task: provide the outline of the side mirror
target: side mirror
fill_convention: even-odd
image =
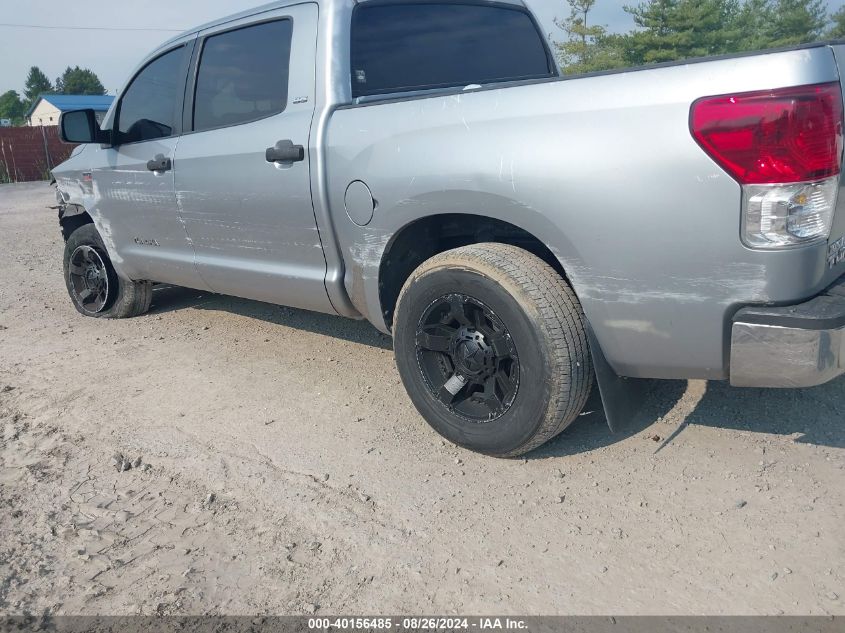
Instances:
[[[69,111],[61,114],[59,121],[59,130],[61,140],[67,143],[101,143],[106,135],[100,130],[93,108],[83,110]]]

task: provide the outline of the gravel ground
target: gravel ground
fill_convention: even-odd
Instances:
[[[582,417],[560,437],[523,460],[499,460],[472,454],[442,441],[415,412],[397,377],[389,340],[369,324],[173,287],[156,288],[151,314],[127,321],[85,319],[73,309],[62,284],[60,238],[48,184],[0,185],[0,576],[0,612],[71,614],[437,613],[606,614],[845,614],[845,449],[845,380],[801,391],[734,390],[721,383],[655,381],[645,410],[617,435],[608,432],[596,394]]]

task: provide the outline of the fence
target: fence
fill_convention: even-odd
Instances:
[[[57,126],[45,126],[43,127],[18,127],[0,128],[0,182],[18,182],[48,179],[50,170],[68,158],[74,146],[65,144],[59,139]]]

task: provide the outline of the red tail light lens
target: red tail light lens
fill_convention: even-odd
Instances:
[[[693,103],[691,114],[691,130],[695,139],[712,158],[742,184],[789,183],[822,179],[838,174],[840,170],[843,138],[843,109],[840,84],[832,83],[704,98]]]

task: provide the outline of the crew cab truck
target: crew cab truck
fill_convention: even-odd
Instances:
[[[845,196],[840,195],[843,142],[842,69],[845,47],[835,43],[569,78],[560,76],[542,29],[530,9],[518,0],[321,0],[276,2],[190,30],[158,48],[134,72],[100,126],[91,111],[66,112],[60,122],[64,140],[83,144],[54,172],[59,197],[66,285],[76,309],[90,317],[131,317],[149,309],[153,284],[160,282],[360,319],[393,336],[398,371],[414,405],[435,430],[459,445],[495,456],[521,455],[556,435],[580,414],[596,377],[611,425],[623,418],[637,378],[730,380],[736,386],[804,387],[828,381],[845,371]]]

